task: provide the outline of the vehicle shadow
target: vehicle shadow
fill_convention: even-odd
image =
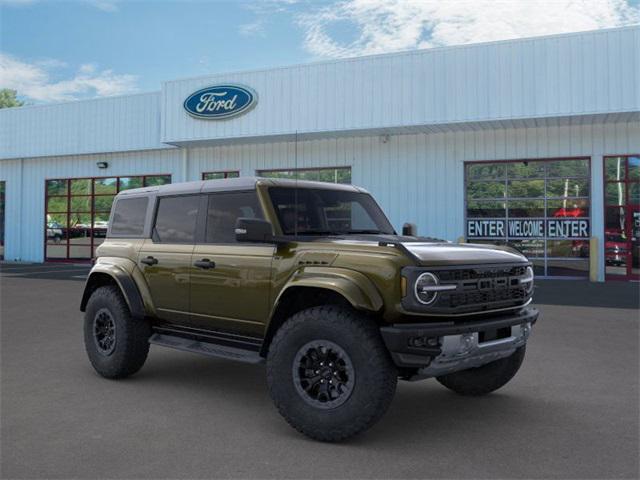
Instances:
[[[133,377],[130,381],[149,383],[162,386],[176,386],[189,395],[203,395],[215,398],[219,396],[223,400],[235,397],[241,398],[244,404],[253,407],[269,402],[264,365],[256,365],[160,348],[152,348],[148,360],[142,370]]]
[[[486,428],[490,425],[496,435],[514,435],[505,430],[537,425],[549,419],[548,403],[538,404],[537,400],[519,390],[515,393],[507,387],[503,390],[481,398],[463,397],[450,392],[432,379],[420,382],[399,382],[397,392],[389,410],[379,423],[369,432],[339,444],[344,447],[381,446],[401,449],[414,440],[424,445],[426,436],[435,442],[460,441],[462,431],[467,440],[482,442],[486,435]],[[168,355],[158,352],[132,380],[139,382],[158,384],[192,398],[199,397],[206,400],[208,406],[235,416],[253,415],[260,412],[263,431],[261,435],[287,437],[293,441],[314,442],[291,429],[278,414],[269,397],[264,366],[251,365],[181,353]],[[560,404],[555,412],[565,418],[571,415],[569,405],[566,413]]]

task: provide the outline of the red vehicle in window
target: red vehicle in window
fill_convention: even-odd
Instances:
[[[583,217],[587,216],[585,210],[584,210],[576,206],[573,208],[566,208],[564,207],[560,208],[554,212],[553,216],[557,218],[574,218]]]
[[[588,215],[586,211],[574,204],[573,208],[562,207],[558,209],[553,213],[553,217],[558,218],[572,218],[587,217]],[[589,240],[574,240],[572,243],[572,247],[573,253],[582,258],[587,258],[589,255]]]
[[[607,265],[621,266],[626,265],[628,252],[628,241],[623,231],[615,230],[605,230],[605,261]]]

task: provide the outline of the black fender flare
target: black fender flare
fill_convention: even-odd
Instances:
[[[95,266],[90,273],[86,281],[80,309],[83,313],[86,309],[86,306],[89,299],[94,290],[100,286],[105,284],[105,276],[108,276],[119,288],[130,310],[132,317],[137,318],[145,318],[145,308],[143,300],[139,290],[135,282],[128,273],[115,265],[101,264]]]

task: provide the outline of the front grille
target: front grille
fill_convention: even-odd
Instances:
[[[522,301],[526,300],[528,297],[526,290],[523,286],[518,288],[510,288],[485,291],[479,291],[457,294],[450,294],[448,299],[449,307],[456,308],[465,305],[471,305],[484,304],[502,301],[509,301],[513,300]]]
[[[402,300],[402,305],[406,311],[423,313],[436,316],[478,314],[495,310],[518,308],[529,302],[531,297],[530,285],[522,282],[527,276],[528,263],[514,263],[510,264],[474,265],[467,265],[456,267],[448,267],[408,266],[403,269],[403,274],[407,279],[409,285],[414,285],[420,275],[425,272],[430,272],[436,275],[441,286],[455,285],[455,289],[444,289],[438,291],[435,301],[428,305],[420,304],[412,288]]]
[[[508,265],[506,266],[481,266],[466,268],[440,270],[436,272],[441,284],[457,284],[456,290],[449,292],[442,292],[436,302],[435,307],[439,309],[455,312],[471,312],[522,305],[529,299],[526,286],[520,283],[520,279],[526,275],[526,265]]]
[[[439,271],[438,276],[441,282],[452,282],[466,280],[474,280],[484,278],[517,277],[524,276],[526,270],[526,266],[514,266],[510,267],[492,268],[481,267]]]

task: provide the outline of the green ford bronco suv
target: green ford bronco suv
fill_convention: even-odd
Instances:
[[[526,257],[509,248],[453,243],[415,236],[413,225],[406,224],[399,236],[371,195],[359,187],[310,182],[256,178],[240,178],[194,182],[129,190],[116,196],[105,242],[98,247],[98,257],[88,277],[81,304],[86,350],[94,369],[106,378],[121,378],[134,374],[145,364],[150,344],[251,363],[266,363],[268,389],[280,413],[294,428],[313,438],[326,441],[342,440],[369,428],[385,413],[394,395],[398,379],[415,380],[434,377],[444,386],[462,395],[483,395],[502,387],[515,375],[523,361],[527,339],[539,313],[531,306],[534,273]]]

